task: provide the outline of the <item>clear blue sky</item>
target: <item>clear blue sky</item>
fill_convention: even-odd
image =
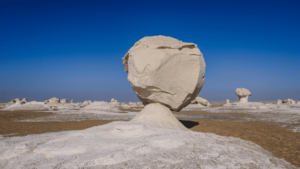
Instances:
[[[145,36],[162,35],[174,37],[185,42],[192,42],[197,44],[204,56],[207,66],[205,77],[206,81],[199,95],[211,101],[222,101],[226,99],[237,100],[235,89],[240,87],[249,89],[252,93],[251,101],[284,99],[289,98],[300,101],[300,1],[252,1],[216,1],[210,0],[200,1],[116,1],[84,0],[80,1],[72,0],[0,0],[0,101],[8,101],[18,97],[43,101],[52,97],[64,98],[77,101],[90,100],[103,100],[107,101],[114,98],[120,101],[138,101],[127,79],[121,59],[132,46],[137,41]]]

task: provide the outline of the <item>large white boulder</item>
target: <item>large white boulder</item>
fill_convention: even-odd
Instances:
[[[204,83],[205,79],[204,77],[206,65],[202,54],[196,44],[183,42],[171,37],[161,36],[153,36],[151,37],[145,37],[138,41],[127,53],[122,59],[125,67],[125,72],[128,72],[128,79],[131,84],[134,91],[142,102],[146,105],[150,103],[160,103],[175,111],[179,111],[193,100],[194,100],[199,93]]]
[[[189,130],[179,122],[170,110],[170,109],[165,106],[164,106],[159,103],[152,103],[147,105],[146,105],[143,110],[136,115],[131,121],[131,122],[144,124],[150,126],[165,128],[169,128],[181,130]]]
[[[235,92],[236,94],[239,98],[239,102],[242,103],[247,103],[248,101],[248,96],[251,96],[251,94],[249,90],[245,88],[237,88]]]

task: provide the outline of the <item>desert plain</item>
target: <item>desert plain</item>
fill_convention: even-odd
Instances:
[[[233,137],[253,142],[271,153],[276,157],[284,160],[296,167],[300,167],[300,108],[287,106],[280,109],[276,108],[243,107],[239,108],[231,107],[227,108],[223,106],[224,102],[212,102],[211,107],[204,107],[188,109],[184,109],[179,112],[172,111],[184,126],[195,132],[212,133],[220,136]],[[37,110],[3,110],[5,103],[2,103],[0,114],[0,130],[1,140],[13,137],[22,137],[30,135],[39,135],[44,133],[59,132],[75,130],[82,130],[96,126],[107,124],[114,121],[130,121],[143,107],[120,108],[118,112],[92,111],[82,111],[78,109]],[[269,104],[275,104],[270,102]]]

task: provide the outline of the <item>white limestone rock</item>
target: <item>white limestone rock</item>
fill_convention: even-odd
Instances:
[[[144,124],[150,126],[158,127],[163,128],[168,128],[180,130],[189,130],[184,126],[183,126],[173,114],[170,110],[170,109],[158,103],[152,103],[147,105],[146,105],[143,110],[136,115],[131,121],[131,122]]]
[[[295,101],[289,98],[288,99],[281,101],[286,104],[292,105],[296,103]]]
[[[248,101],[248,96],[251,96],[251,94],[249,90],[245,88],[237,88],[235,92],[236,94],[239,98],[239,102],[242,103],[247,103]]]
[[[48,100],[50,101],[46,104],[60,104],[60,100],[55,97],[54,97]]]
[[[282,100],[277,100],[277,105],[282,104]]]
[[[23,103],[20,99],[16,99],[15,102],[15,104],[20,105],[24,104]]]
[[[74,100],[71,100],[70,103],[74,104],[75,103]]]
[[[118,101],[113,98],[112,98],[110,103],[109,104],[113,106],[120,106],[121,105]]]
[[[186,43],[170,37],[162,36],[154,36],[150,37],[145,37],[138,41],[127,53],[122,59],[125,67],[125,70],[128,74],[128,79],[131,84],[134,91],[145,106],[150,103],[160,103],[175,111],[179,111],[193,100],[194,100],[199,93],[204,83],[205,79],[204,77],[206,65],[202,54],[195,43]]]
[[[85,101],[81,104],[85,105],[89,105],[91,103],[89,101]]]
[[[65,104],[68,103],[67,99],[61,99],[60,102],[61,104]]]
[[[119,112],[119,109],[113,106],[106,102],[102,101],[94,101],[94,102],[81,109],[82,110],[95,110],[102,111],[115,112]]]
[[[25,98],[23,98],[22,101],[23,104],[27,103],[29,101]]]
[[[201,97],[196,97],[195,100],[195,102],[193,103],[200,104],[207,107],[211,106],[211,104],[205,99]]]
[[[226,99],[226,104],[230,104],[230,100],[228,99]]]

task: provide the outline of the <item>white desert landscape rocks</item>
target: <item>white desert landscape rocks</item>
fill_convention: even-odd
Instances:
[[[204,83],[205,65],[204,59],[196,44],[182,42],[174,38],[163,36],[143,37],[130,49],[122,60],[128,75],[128,80],[137,96],[143,103],[138,102],[122,103],[112,98],[110,102],[86,101],[82,104],[76,104],[53,98],[45,102],[30,102],[23,104],[15,104],[7,106],[2,111],[13,106],[22,108],[27,105],[38,105],[48,107],[49,111],[56,114],[49,116],[30,120],[22,120],[18,122],[53,122],[68,121],[77,122],[81,120],[116,120],[106,125],[92,127],[84,130],[56,132],[23,136],[8,137],[0,136],[0,168],[14,169],[19,168],[205,168],[237,168],[292,169],[297,168],[285,160],[277,157],[260,146],[252,142],[233,137],[226,137],[210,133],[194,132],[177,119],[208,119],[207,111],[218,114],[239,111],[239,113],[260,114],[260,116],[245,116],[237,119],[246,121],[255,119],[257,117],[265,121],[278,122],[278,120],[286,120],[284,124],[300,119],[299,109],[293,107],[289,104],[275,104],[255,102],[248,102],[249,90],[242,88],[236,90],[236,94],[239,98],[239,102],[227,103],[223,106],[214,107],[205,99],[197,97]],[[199,114],[180,114],[180,110],[201,110]],[[128,107],[128,111],[122,112],[119,108]],[[286,116],[285,112],[289,113],[293,116]],[[299,132],[298,128],[294,128],[294,132]],[[222,121],[226,118],[216,120]],[[142,110],[132,112],[132,110]]]
[[[235,92],[236,94],[239,98],[239,102],[242,103],[248,103],[248,96],[251,96],[251,93],[248,89],[244,88],[237,88]]]

